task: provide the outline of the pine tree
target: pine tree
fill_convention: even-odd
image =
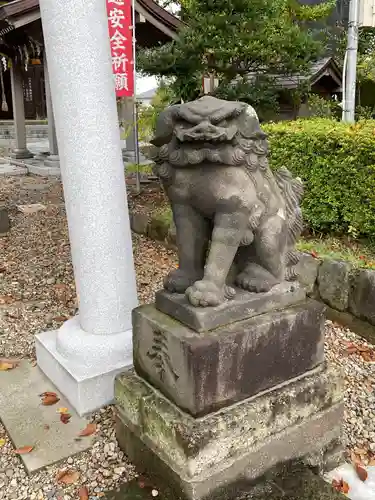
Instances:
[[[219,87],[215,90],[216,95],[224,98],[245,100],[256,107],[266,108],[275,105],[277,90],[275,83],[277,75],[290,75],[307,71],[312,61],[316,60],[323,52],[324,44],[309,27],[312,20],[325,19],[335,5],[335,1],[331,0],[315,6],[301,4],[296,0],[183,0],[182,17],[184,23],[177,40],[157,48],[138,51],[137,65],[146,74],[161,77],[173,77],[174,81],[172,85],[175,94],[184,100],[192,100],[202,93],[202,79],[204,75],[213,74],[219,79]]]

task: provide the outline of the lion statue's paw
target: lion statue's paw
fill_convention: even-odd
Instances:
[[[235,281],[237,285],[241,288],[250,292],[260,293],[264,292],[268,292],[274,286],[280,282],[270,273],[257,264],[253,263],[248,266],[245,270],[238,274]]]
[[[196,274],[193,275],[179,268],[174,270],[173,270],[168,274],[164,280],[164,288],[172,293],[178,293],[182,294],[199,279],[202,277]]]
[[[186,295],[189,301],[193,306],[208,307],[216,306],[224,302],[226,294],[226,288],[224,287],[220,288],[212,282],[204,280],[196,282],[186,290]]]

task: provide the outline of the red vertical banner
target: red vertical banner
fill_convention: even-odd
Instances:
[[[107,0],[107,7],[109,34],[111,47],[112,63],[115,85],[116,97],[134,96],[134,66],[133,41],[132,0]]]

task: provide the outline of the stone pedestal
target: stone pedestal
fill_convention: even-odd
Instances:
[[[343,408],[343,389],[340,376],[324,363],[324,307],[315,301],[306,299],[303,290],[296,285],[284,283],[263,294],[255,294],[239,291],[234,299],[214,308],[193,308],[184,296],[165,292],[157,292],[156,305],[141,306],[133,311],[134,372],[118,376],[115,385],[117,408],[117,437],[122,448],[134,463],[162,484],[173,485],[177,496],[189,500],[236,500],[239,492],[250,487],[257,479],[281,463],[298,460],[323,468],[324,464],[335,465],[341,457],[340,437]]]

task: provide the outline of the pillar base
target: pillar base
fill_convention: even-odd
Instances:
[[[56,169],[60,169],[60,160],[58,155],[54,155],[52,154],[48,156],[44,161],[45,166],[50,167],[52,167]]]
[[[132,365],[132,332],[128,331],[110,335],[95,335],[87,333],[80,329],[78,317],[75,317],[65,323],[60,330],[49,331],[36,335],[36,350],[38,366],[66,398],[80,416],[84,415],[113,402],[114,398],[114,380],[116,375],[124,370],[128,370]]]
[[[18,159],[22,159],[33,158],[34,156],[27,148],[23,149],[18,149],[16,148],[11,151],[9,156],[12,158]]]

